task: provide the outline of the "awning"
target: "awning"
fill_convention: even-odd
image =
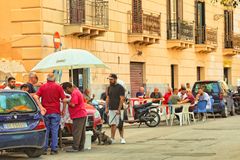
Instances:
[[[7,74],[18,73],[26,73],[26,71],[23,65],[20,61],[10,60],[0,60],[0,71]]]

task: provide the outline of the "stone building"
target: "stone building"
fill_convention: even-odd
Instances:
[[[89,0],[10,0],[8,1],[0,1],[0,15],[1,19],[0,32],[0,52],[1,58],[12,60],[18,60],[22,62],[28,72],[30,71],[37,62],[54,51],[53,40],[53,34],[58,31],[61,35],[62,49],[71,48],[78,48],[90,51],[108,65],[111,69],[84,69],[74,70],[74,78],[76,85],[83,88],[90,87],[94,92],[99,93],[103,91],[108,81],[106,78],[110,72],[118,73],[120,79],[124,81],[134,95],[140,86],[144,86],[151,90],[155,86],[164,91],[166,86],[179,87],[181,83],[188,82],[192,84],[198,80],[226,80],[228,84],[235,86],[240,84],[240,63],[239,59],[240,45],[240,12],[239,8],[234,9],[230,8],[225,8],[217,4],[213,4],[208,0]],[[63,71],[63,81],[69,80],[69,71]],[[17,79],[24,82],[27,78],[18,73]],[[40,80],[44,80],[45,73],[39,73]]]

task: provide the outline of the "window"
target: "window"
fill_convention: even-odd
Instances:
[[[233,40],[232,42],[233,36],[233,11],[225,10],[224,13],[224,20],[225,24],[224,22],[225,28],[225,48],[233,48]]]
[[[81,24],[85,22],[85,0],[70,0],[69,2],[70,18],[70,23],[77,23]]]
[[[178,35],[180,31],[179,32],[180,25],[179,27],[181,21],[183,20],[183,0],[167,0],[167,18],[168,24],[167,22],[168,34],[168,39],[178,39],[179,37],[179,35]]]
[[[207,83],[197,83],[195,87],[195,91],[194,89],[195,95],[197,93],[199,88],[202,87],[204,88],[204,92],[205,92],[211,95],[214,93],[219,93],[220,92],[219,87],[217,82],[211,82]]]
[[[142,12],[143,14],[142,7],[142,0],[132,0],[132,26],[133,24],[132,29],[133,31],[131,32],[136,33],[142,33],[142,19],[143,17]]]
[[[205,34],[206,30],[205,21],[205,2],[195,1],[195,15],[196,31],[196,44],[203,44],[205,41]]]
[[[25,93],[15,92],[14,93],[10,92],[1,92],[0,95],[0,113],[20,112],[22,113],[27,112],[36,112],[37,110],[37,109],[33,101],[29,96],[29,95]]]

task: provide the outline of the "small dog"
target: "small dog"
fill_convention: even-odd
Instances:
[[[101,145],[101,144],[104,145],[108,145],[112,144],[112,141],[110,137],[105,134],[105,130],[104,132],[98,131],[95,130],[94,132],[96,133],[93,133],[97,136],[98,140],[98,144]]]

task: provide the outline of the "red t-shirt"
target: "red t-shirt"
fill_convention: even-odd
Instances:
[[[36,94],[40,97],[41,97],[41,102],[43,106],[46,110],[47,111],[46,114],[60,114],[60,98],[62,101],[65,97],[64,91],[63,90],[61,86],[54,82],[50,81],[48,81],[48,82],[42,85],[39,89]]]
[[[75,105],[74,107],[70,107],[70,105],[68,108],[71,120],[72,119],[85,117],[87,116],[87,112],[85,107],[84,100],[82,93],[77,89],[74,89],[74,90],[71,95],[71,99],[70,103]]]
[[[192,105],[193,103],[194,105],[195,99],[193,95],[189,95],[184,99],[189,99],[189,101]]]
[[[168,104],[169,99],[172,94],[171,92],[167,92],[164,96],[164,100],[163,104]]]

